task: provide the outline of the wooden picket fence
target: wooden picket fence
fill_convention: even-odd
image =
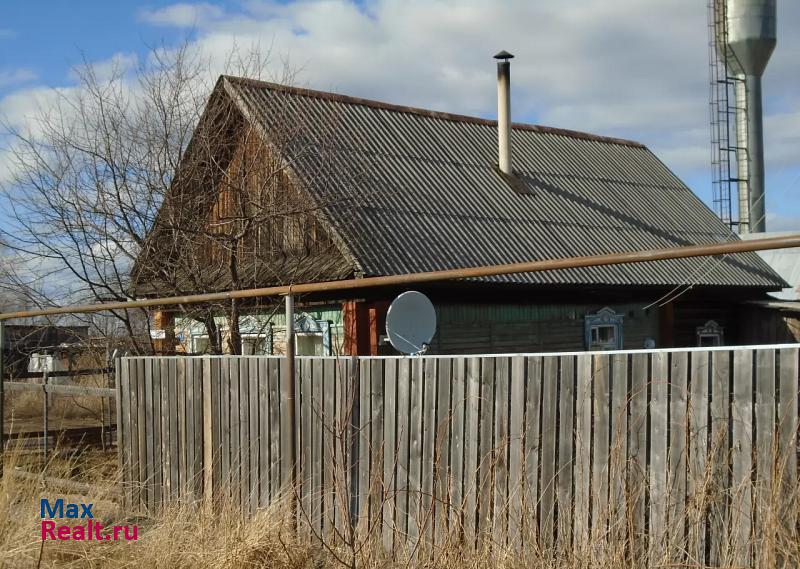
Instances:
[[[381,537],[385,548],[434,546],[457,541],[476,545],[484,539],[501,546],[583,550],[613,541],[625,544],[626,554],[646,561],[749,564],[765,554],[767,518],[797,532],[797,450],[800,367],[798,345],[770,347],[467,357],[428,357],[298,358],[296,394],[299,515],[318,538],[333,539],[352,526]],[[129,502],[149,512],[172,500],[197,500],[211,506],[234,503],[247,515],[285,495],[291,479],[284,360],[279,357],[124,358],[119,364],[120,455]]]

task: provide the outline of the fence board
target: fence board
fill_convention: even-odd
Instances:
[[[409,533],[409,522],[411,515],[411,505],[408,491],[410,482],[410,431],[413,424],[411,418],[411,360],[406,357],[397,362],[397,419],[396,423],[397,437],[397,463],[395,472],[396,480],[397,496],[395,500],[395,537],[398,541]]]
[[[594,428],[592,448],[592,540],[605,540],[606,536],[609,512],[609,465],[610,415],[610,389],[611,385],[610,362],[610,355],[597,355],[593,357],[594,417]]]
[[[464,527],[466,535],[474,540],[477,534],[477,500],[479,452],[478,437],[481,377],[480,362],[479,358],[469,358],[467,365],[467,375],[466,384],[467,394],[465,416],[464,463]]]
[[[610,501],[609,534],[611,540],[623,540],[626,536],[626,488],[625,471],[627,456],[628,372],[628,357],[623,354],[616,354],[611,357],[611,389],[612,397],[610,417],[610,447],[609,464],[610,486]]]
[[[449,475],[452,402],[451,397],[451,389],[452,359],[447,358],[438,360],[437,381],[437,402],[436,415],[437,419],[435,445],[434,480],[435,517],[434,540],[435,545],[441,545],[448,530],[449,512]]]
[[[451,467],[450,486],[448,499],[449,505],[449,520],[450,538],[458,535],[463,527],[464,495],[464,442],[465,416],[467,404],[466,377],[467,370],[466,363],[466,358],[454,358],[452,369],[451,397],[452,403],[452,429],[449,460]]]
[[[731,352],[712,352],[711,357],[712,367],[711,371],[710,394],[711,446],[709,456],[709,464],[713,465],[711,474],[713,487],[717,489],[716,493],[710,497],[709,520],[710,553],[709,564],[713,566],[727,562],[730,488],[730,391],[729,386]]]
[[[708,500],[706,486],[707,469],[708,439],[710,431],[708,424],[709,403],[710,353],[693,353],[691,357],[689,455],[687,487],[688,498],[693,507],[689,512],[688,520],[689,554],[692,561],[701,565],[706,563],[706,532]]]
[[[557,489],[558,539],[559,545],[565,550],[572,546],[573,483],[574,415],[574,408],[576,391],[575,356],[562,356],[560,360],[560,372],[558,396],[559,404],[558,463],[557,478]]]
[[[385,411],[383,415],[384,448],[383,457],[383,478],[386,494],[386,498],[383,509],[383,527],[382,540],[384,548],[389,552],[394,548],[395,526],[395,515],[397,507],[397,487],[395,475],[399,466],[396,424],[398,416],[398,403],[397,360],[386,360],[384,370]]]
[[[524,488],[524,466],[525,462],[524,441],[525,384],[526,378],[526,366],[525,357],[511,357],[510,384],[509,450],[509,457],[508,470],[509,474],[508,487],[508,537],[509,543],[513,550],[518,551],[521,545],[522,511],[523,504],[522,495]]]
[[[528,357],[527,362],[525,429],[525,473],[524,514],[522,531],[526,539],[534,543],[539,542],[539,529],[537,512],[539,505],[540,478],[539,473],[541,442],[541,416],[543,372],[543,357]]]
[[[798,420],[798,349],[788,347],[701,351],[664,351],[605,354],[348,359],[299,358],[297,370],[298,446],[302,462],[300,500],[318,535],[330,536],[334,528],[347,540],[351,513],[361,521],[360,531],[375,531],[387,550],[406,547],[412,563],[450,540],[489,538],[494,546],[571,548],[586,555],[586,545],[601,546],[627,540],[631,564],[774,565],[781,561],[762,525],[785,507],[780,498],[796,486],[796,432]],[[245,357],[121,359],[118,382],[120,460],[130,506],[152,511],[172,500],[204,499],[209,505],[231,497],[247,515],[275,501],[286,482],[286,412],[281,381],[287,380],[281,358]],[[204,485],[206,468],[211,468],[210,488]],[[780,517],[790,528],[794,520]]]
[[[495,392],[492,398],[495,407],[494,434],[492,464],[494,469],[493,541],[498,544],[504,544],[508,533],[508,478],[509,426],[510,362],[509,358],[500,357],[495,359]]]
[[[667,484],[668,508],[669,549],[672,563],[682,563],[686,540],[685,530],[686,498],[686,472],[688,413],[688,353],[678,352],[671,355],[669,393],[670,391],[669,420],[669,428],[670,436],[668,456],[669,471]]]
[[[576,552],[581,552],[589,542],[591,468],[592,430],[592,356],[585,354],[577,356],[576,371],[577,380],[576,391],[575,464],[574,470],[575,486],[575,496],[573,521],[574,525],[574,544]]]
[[[733,398],[731,410],[732,432],[731,528],[732,532],[734,561],[737,565],[749,566],[751,559],[750,539],[751,535],[751,511],[752,489],[751,478],[753,449],[752,428],[753,400],[753,353],[749,350],[741,350],[734,353],[734,380]]]
[[[553,546],[554,514],[554,493],[557,440],[558,374],[558,364],[559,358],[555,356],[546,356],[543,360],[542,391],[541,450],[539,528],[542,547],[547,548]]]
[[[755,454],[756,462],[755,494],[754,498],[755,516],[771,515],[774,510],[772,480],[773,468],[777,457],[774,453],[773,441],[775,441],[776,415],[775,393],[776,389],[775,362],[775,350],[763,349],[755,353],[755,390],[756,394],[755,413],[756,450]],[[772,528],[766,536],[760,530],[754,537],[758,544],[754,551],[756,557],[755,562],[758,566],[767,567],[775,566],[774,536]],[[757,519],[758,524],[767,523],[774,528],[775,520]]]
[[[492,513],[494,493],[493,488],[493,456],[495,447],[493,439],[495,370],[495,362],[494,358],[485,357],[480,359],[481,363],[480,387],[479,432],[478,478],[477,510],[478,512],[477,529],[479,540],[491,535],[492,523]]]

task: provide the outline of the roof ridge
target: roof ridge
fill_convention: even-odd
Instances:
[[[220,77],[231,82],[298,95],[365,106],[398,112],[415,114],[428,117],[459,122],[489,126],[497,126],[497,121],[483,118],[401,105],[329,92],[236,76],[224,75]],[[567,129],[523,123],[514,122],[511,129],[537,132],[565,136],[580,139],[641,148],[646,146],[640,142],[619,138],[611,137]]]

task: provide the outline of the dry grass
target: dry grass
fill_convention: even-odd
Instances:
[[[538,551],[535,536],[522,542],[528,547],[524,554],[487,540],[482,548],[467,547],[455,540],[436,549],[420,548],[409,558],[407,550],[397,551],[393,560],[384,553],[377,539],[368,540],[355,556],[345,547],[312,539],[304,527],[299,533],[294,530],[285,502],[274,504],[245,522],[230,504],[213,516],[205,515],[199,505],[177,505],[152,517],[136,517],[121,509],[112,498],[99,489],[86,496],[65,495],[54,488],[17,479],[8,473],[20,465],[33,466],[29,454],[18,449],[7,454],[5,475],[0,484],[0,569],[22,567],[106,568],[111,567],[210,569],[214,568],[247,569],[257,568],[304,569],[347,566],[351,569],[392,569],[404,567],[423,567],[427,569],[454,569],[463,567],[475,569],[610,569],[618,567],[642,567],[630,555],[631,543],[616,541],[607,534],[591,541],[582,551]],[[137,542],[41,542],[40,535],[39,500],[43,497],[61,497],[74,502],[93,502],[95,515],[104,526],[115,524],[138,524],[140,533]],[[763,536],[753,545],[757,553],[756,567],[800,567],[800,541],[796,523],[800,518],[800,487],[765,501],[753,500],[758,512],[754,535]],[[94,453],[71,455],[63,451],[54,455],[47,465],[47,475],[115,487],[114,455]],[[648,566],[674,569],[701,567],[685,555],[688,545],[679,541],[672,544],[663,561]],[[720,567],[742,567],[730,560],[733,556],[724,554]],[[712,488],[704,500],[715,500]]]

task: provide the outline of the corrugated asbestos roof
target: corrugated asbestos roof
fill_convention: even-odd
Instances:
[[[531,196],[518,193],[495,171],[497,142],[496,121],[421,110],[226,76],[224,85],[250,119],[259,121],[270,141],[284,136],[293,171],[325,210],[357,268],[366,276],[411,273],[423,271],[721,242],[738,239],[669,169],[641,144],[551,128],[514,124],[512,131],[513,164],[516,175],[531,189]],[[499,276],[482,279],[500,283],[669,286],[687,284],[781,288],[785,283],[753,252],[723,258],[699,258]]]

